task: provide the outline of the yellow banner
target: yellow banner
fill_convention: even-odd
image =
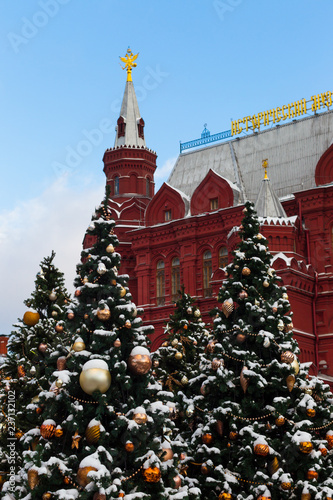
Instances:
[[[299,116],[303,115],[310,111],[314,112],[326,107],[328,110],[332,103],[332,91],[329,91],[312,96],[310,100],[302,99],[286,105],[265,111],[259,113],[251,116],[247,116],[242,119],[234,120],[231,123],[231,135],[239,135],[243,130],[247,131],[250,129],[254,131],[257,129],[260,130],[261,126],[267,126],[273,123],[274,124],[278,123],[287,119],[296,118]],[[307,108],[307,104],[309,104],[309,108]]]

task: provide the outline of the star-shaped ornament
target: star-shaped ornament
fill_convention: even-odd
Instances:
[[[78,449],[79,447],[79,441],[81,440],[81,436],[79,434],[77,430],[72,438],[72,449]]]

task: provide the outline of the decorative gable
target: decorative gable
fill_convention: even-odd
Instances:
[[[187,213],[188,200],[186,196],[166,183],[164,183],[148,205],[145,216],[145,225],[150,226],[185,217]]]
[[[234,190],[238,191],[237,187],[226,179],[216,173],[210,169],[206,176],[199,185],[194,192],[191,199],[191,215],[196,215],[232,206],[234,205]]]
[[[323,154],[317,164],[315,172],[315,181],[317,186],[327,184],[333,182],[333,143]]]

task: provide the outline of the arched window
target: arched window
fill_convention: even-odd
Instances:
[[[212,273],[212,256],[211,251],[206,251],[203,256],[203,289],[204,297],[210,297],[212,294],[212,289],[210,284],[210,280]]]
[[[156,269],[156,296],[157,306],[161,306],[165,304],[165,265],[163,260],[161,260],[157,262]]]
[[[150,180],[147,176],[146,181],[146,196],[149,197],[150,197]]]
[[[174,258],[172,261],[172,276],[171,274],[172,282],[172,300],[176,302],[179,298],[180,284],[180,263],[179,258]]]
[[[114,195],[118,195],[119,193],[119,176],[115,176],[114,179]]]
[[[224,246],[219,249],[219,268],[224,268],[228,263],[228,252],[227,247]]]

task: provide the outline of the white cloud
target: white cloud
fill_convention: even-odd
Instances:
[[[82,242],[85,231],[90,222],[91,216],[95,208],[103,199],[105,186],[89,188],[83,179],[83,186],[80,190],[71,188],[68,181],[72,178],[63,177],[58,179],[36,198],[24,201],[11,210],[0,214],[0,275],[2,279],[0,290],[0,300],[2,312],[0,318],[0,334],[8,334],[11,330],[18,317],[22,317],[26,307],[22,302],[29,297],[34,289],[34,281],[42,259],[50,254],[53,249],[56,253],[55,264],[65,275],[68,292],[73,293],[73,282],[82,247]]]
[[[164,183],[162,182],[166,182],[176,162],[177,158],[178,157],[174,157],[165,161],[165,162],[162,166],[157,168],[156,171],[154,175],[156,188],[155,193],[159,187]]]

